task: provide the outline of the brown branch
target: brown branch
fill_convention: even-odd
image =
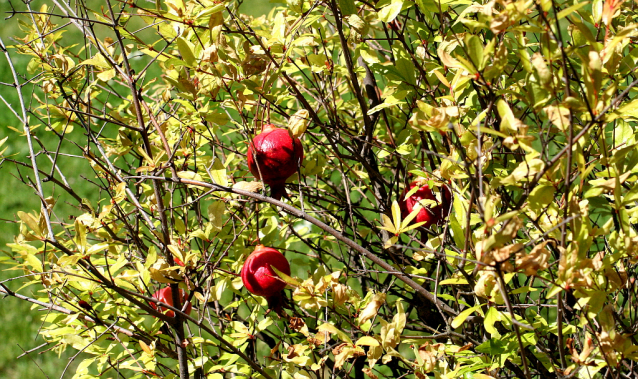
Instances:
[[[311,223],[332,235],[336,238],[386,270],[415,290],[433,304],[438,306],[445,312],[450,315],[457,315],[457,312],[402,272],[397,270],[391,265],[381,259],[376,255],[353,241],[331,227],[317,219],[300,210],[282,202],[263,195],[251,192],[193,180],[178,178],[171,178],[148,176],[132,176],[127,178],[134,179],[161,180],[169,182],[173,182],[202,187],[249,197],[260,201],[269,203],[279,207],[288,213]]]
[[[54,310],[54,311],[69,315],[79,313],[63,307],[50,303],[43,302],[15,292],[10,290],[5,285],[0,283],[0,293],[33,303],[41,306],[48,310]],[[134,332],[122,327],[116,326],[111,327],[117,332],[144,342],[150,344],[154,341],[147,337]],[[173,351],[158,341],[156,343],[157,349],[174,359],[177,357],[174,351]],[[80,314],[79,317],[85,321],[101,325],[105,325],[102,321],[86,314]]]

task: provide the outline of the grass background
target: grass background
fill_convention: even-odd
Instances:
[[[42,312],[31,310],[31,304],[11,297],[0,298],[0,379],[26,378],[30,379],[49,378],[60,378],[69,358],[76,352],[70,349],[60,356],[51,351],[40,354],[36,352],[21,358],[16,358],[25,350],[29,350],[45,342],[38,334]],[[18,170],[14,165],[4,162],[0,167],[0,255],[5,256],[12,254],[7,245],[19,231],[19,225],[15,222],[17,211],[39,211],[39,201],[32,189],[26,186],[17,178]],[[5,156],[11,155],[13,159],[25,162],[29,161],[26,137],[10,128],[22,130],[22,125],[2,101],[0,101],[0,139],[7,137]],[[5,45],[12,45],[16,43],[12,38],[22,36],[19,26],[18,19],[29,22],[26,16],[16,16],[4,21],[11,9],[8,0],[0,0],[0,14],[3,20],[0,35]],[[276,5],[265,0],[246,0],[241,8],[243,12],[256,16],[264,14]],[[0,280],[13,290],[18,290],[22,283],[18,281],[6,281],[11,278],[22,274],[18,271],[7,271],[7,265],[0,265]],[[0,86],[0,94],[16,110],[20,109],[16,89],[8,86]],[[0,53],[0,82],[12,84],[13,80],[9,66],[4,55]],[[16,55],[14,50],[10,49],[11,60],[19,73],[26,75],[26,66],[30,57]],[[72,29],[65,35],[66,45],[83,42],[80,33]],[[34,132],[47,145],[57,143],[46,139],[51,137],[41,127]],[[61,204],[56,210],[61,216],[65,216],[65,211],[73,208]],[[75,372],[74,364],[62,378],[72,378]],[[53,4],[46,1],[33,1],[32,8],[37,10],[42,3]],[[71,182],[76,182],[80,187],[83,181],[79,178],[66,177]],[[31,287],[19,292],[28,296],[33,296]],[[23,93],[26,100],[31,99],[30,89],[25,89]],[[71,167],[65,166],[65,173],[80,173]],[[105,4],[103,0],[96,0],[92,2],[98,5]],[[23,175],[33,176],[30,172],[22,168]],[[14,6],[24,6],[21,1],[14,2]],[[81,133],[77,127],[75,133]],[[82,164],[83,162],[72,163],[68,164]],[[40,158],[39,163],[44,159]]]

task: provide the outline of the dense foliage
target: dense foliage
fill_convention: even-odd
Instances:
[[[18,213],[21,229],[4,260],[27,285],[16,292],[1,284],[0,291],[45,307],[41,334],[57,352],[71,348],[83,353],[74,378],[119,377],[150,378],[356,378],[635,377],[638,356],[635,276],[638,238],[637,63],[638,14],[632,1],[490,0],[413,0],[290,0],[258,18],[244,14],[251,2],[213,0],[115,1],[52,0],[36,9],[29,3],[12,4],[9,22],[20,22],[23,34],[0,46],[15,78],[1,90],[20,92],[20,102],[11,105],[31,149],[30,157],[1,156],[41,199],[42,209]],[[281,200],[275,200],[247,166],[248,147],[267,122],[287,129],[301,140],[304,159]],[[240,274],[244,261],[259,243],[283,252],[292,267],[290,277],[273,268],[287,285],[277,310],[244,288]],[[420,208],[401,213],[403,199],[420,191],[415,179],[433,191],[420,204],[446,217],[437,223],[414,223]],[[32,57],[26,68],[11,64],[18,53]],[[71,159],[86,162],[83,172],[64,168]],[[169,285],[172,302],[152,295]]]

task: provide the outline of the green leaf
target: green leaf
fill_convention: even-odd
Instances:
[[[535,187],[530,194],[528,198],[528,203],[531,209],[538,210],[542,209],[549,204],[554,201],[554,194],[556,190],[554,186],[548,183],[544,184],[540,184]]]
[[[193,67],[197,66],[197,61],[193,52],[194,48],[192,44],[182,37],[179,37],[176,42],[177,42],[178,49],[182,57],[182,59],[188,66]]]
[[[449,278],[451,279],[446,279],[440,282],[439,285],[447,285],[451,284],[456,285],[467,285],[468,283],[467,279],[463,278]]]
[[[547,65],[543,56],[540,52],[535,52],[532,57],[531,62],[536,70],[540,83],[544,85],[544,86],[548,86],[551,82],[553,77],[552,73]]]
[[[229,118],[227,113],[223,111],[219,110],[212,110],[208,112],[204,116],[206,120],[215,124],[221,126],[228,124],[230,122],[230,118]]]
[[[546,298],[550,298],[556,295],[563,290],[563,288],[559,286],[553,285],[548,292],[546,296]]]
[[[507,138],[507,135],[504,134],[498,131],[485,127],[480,127],[478,128],[474,128],[477,129],[482,133],[497,136],[503,138]]]
[[[181,172],[177,172],[177,176],[180,178],[198,181],[202,181],[203,179],[201,175],[197,173],[190,171],[179,171]]]
[[[29,254],[26,254],[24,258],[25,262],[28,266],[32,267],[33,271],[39,272],[43,272],[43,267],[41,262],[38,258],[33,255]]]
[[[478,36],[472,35],[468,35],[466,38],[466,47],[468,50],[469,56],[474,66],[478,68],[478,70],[483,70],[483,55],[484,47],[480,40]]]
[[[328,323],[324,323],[318,327],[317,330],[319,332],[327,332],[332,334],[336,334],[340,339],[341,340],[350,344],[352,344],[352,341],[345,332],[342,331],[337,328],[332,324]]]
[[[399,231],[401,227],[401,210],[399,205],[397,201],[395,200],[392,205],[391,209],[392,213],[393,223],[395,230]]]
[[[500,321],[501,317],[499,311],[494,307],[490,307],[486,313],[484,321],[484,326],[487,332],[493,337],[500,337],[500,334],[494,326],[495,322]]]
[[[379,112],[384,109],[395,107],[400,105],[407,104],[404,102],[387,102],[387,101],[383,103],[376,106],[372,108],[368,111],[368,115],[372,115]]]
[[[210,172],[211,177],[215,184],[223,186],[228,186],[228,180],[226,170],[220,159],[215,159],[215,160],[211,169]]]
[[[225,202],[221,201],[215,201],[209,205],[207,209],[208,213],[209,220],[213,228],[217,230],[221,230],[223,226],[223,216],[226,210],[226,206]]]
[[[383,22],[388,23],[394,20],[398,15],[401,11],[403,6],[403,0],[392,0],[390,4],[382,8],[378,13],[378,19]]]
[[[268,42],[267,47],[271,47],[274,43],[285,43],[286,26],[286,22],[285,17],[283,12],[278,12],[275,18],[274,23],[272,29],[272,35]]]
[[[584,2],[580,3],[577,3],[560,11],[557,16],[557,20],[560,20],[565,17],[583,7],[589,4],[589,2]]]
[[[416,82],[415,67],[412,61],[410,55],[406,51],[404,47],[399,43],[394,43],[392,46],[392,50],[394,54],[396,59],[394,67],[387,67],[393,69],[392,72],[404,81],[415,86]]]
[[[459,314],[459,315],[455,317],[451,324],[452,328],[455,329],[462,325],[465,320],[473,313],[479,308],[482,306],[480,304],[473,307],[466,309],[460,313]]]
[[[387,231],[393,234],[399,233],[398,232],[390,217],[384,214],[381,214],[383,225],[384,226],[379,227],[379,228]]]
[[[38,236],[41,236],[42,234],[38,221],[30,214],[20,211],[18,211],[17,214],[20,219]]]
[[[499,355],[507,352],[507,343],[500,339],[492,338],[487,341],[476,347],[476,351],[487,354],[492,355]]]
[[[414,228],[414,226],[409,228],[409,230],[408,228],[413,219],[418,215],[422,208],[419,204],[419,203],[414,206],[414,207],[412,211],[401,223],[400,229],[399,233],[404,232],[410,230]],[[419,222],[421,223],[416,223],[417,227],[425,223],[426,222]],[[418,191],[418,187],[414,187],[417,189]]]
[[[364,336],[357,340],[358,341],[354,344],[357,346],[380,346],[380,343],[374,337],[368,336]]]
[[[638,99],[635,99],[631,101],[627,103],[626,103],[617,109],[616,114],[623,118],[627,118],[629,117],[634,119],[638,119]],[[612,116],[611,118],[613,119],[617,118]]]
[[[80,63],[79,65],[90,65],[101,68],[105,69],[109,69],[112,67],[111,66],[101,54],[96,54],[95,56]]]
[[[408,144],[403,144],[397,147],[396,152],[402,155],[406,155],[411,154],[414,149],[414,145],[410,144],[412,143],[406,143]]]
[[[278,275],[280,279],[281,279],[288,284],[295,287],[299,287],[301,284],[299,281],[282,272],[278,270],[275,266],[271,265],[272,270]]]
[[[357,9],[354,0],[338,0],[339,7],[341,11],[341,13],[345,16],[350,15],[356,13]]]
[[[421,11],[427,14],[431,12],[438,13],[439,11],[444,12],[448,11],[448,6],[446,2],[433,0],[416,0],[417,5]]]

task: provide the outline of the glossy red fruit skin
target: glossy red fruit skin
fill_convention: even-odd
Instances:
[[[173,306],[172,292],[171,286],[167,286],[157,291],[153,294],[153,298],[154,298],[168,305]],[[184,290],[179,289],[181,305],[183,306],[184,302],[187,302],[188,296]],[[160,312],[168,311],[165,314],[169,317],[175,317],[175,312],[164,307],[160,307]],[[185,314],[190,315],[193,306],[189,302],[184,312]],[[157,310],[159,306],[155,303],[151,303],[152,307]]]
[[[262,296],[269,298],[275,295],[286,287],[286,283],[282,281],[271,267],[273,266],[286,275],[291,275],[290,266],[288,261],[283,254],[273,248],[258,245],[254,251],[249,256],[243,266],[241,272],[242,281],[247,290],[255,295]]]
[[[300,140],[296,137],[292,137],[287,129],[279,128],[271,124],[266,124],[260,134],[255,137],[249,146],[247,154],[247,162],[250,172],[258,179],[260,179],[271,187],[271,196],[278,200],[286,194],[285,189],[285,181],[299,169],[304,157],[303,147]]]
[[[433,225],[437,224],[447,217],[449,213],[452,200],[452,195],[448,186],[446,185],[438,188],[441,192],[442,202],[433,206],[427,206],[422,208],[412,222],[414,223],[425,222],[424,226],[428,228]],[[436,201],[436,197],[432,189],[427,185],[427,181],[422,180],[412,181],[406,189],[399,204],[401,210],[402,218],[407,217],[413,210],[420,200],[430,199]],[[406,199],[405,195],[416,186],[420,186],[416,192]]]

